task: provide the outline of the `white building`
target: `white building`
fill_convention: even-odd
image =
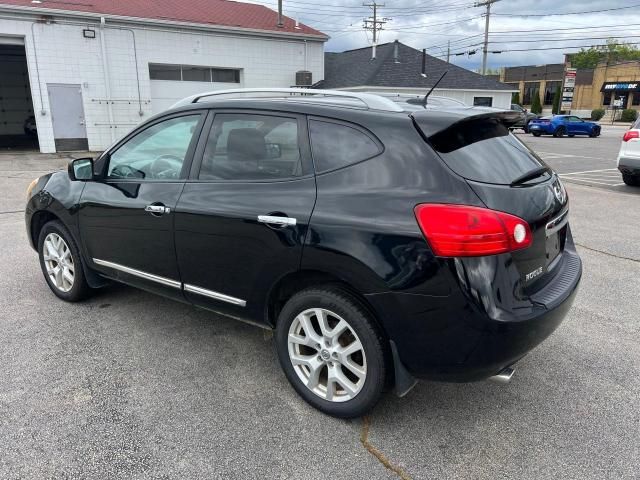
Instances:
[[[43,152],[81,149],[102,150],[139,123],[184,97],[199,92],[217,89],[245,87],[288,87],[296,84],[296,72],[311,71],[311,83],[323,79],[325,34],[282,16],[282,26],[278,26],[278,13],[262,6],[221,0],[178,0],[158,2],[140,2],[97,0],[85,3],[44,0],[0,0],[0,147],[25,145],[25,122],[32,114],[35,118],[39,148]]]

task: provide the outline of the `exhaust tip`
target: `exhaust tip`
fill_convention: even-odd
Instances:
[[[489,378],[489,380],[497,383],[504,384],[508,384],[510,381],[515,371],[515,369],[511,367],[506,367],[501,371],[497,374]]]

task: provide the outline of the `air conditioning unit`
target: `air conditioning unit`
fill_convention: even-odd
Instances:
[[[296,72],[296,86],[311,86],[313,82],[312,81],[312,72],[308,71],[300,71]]]

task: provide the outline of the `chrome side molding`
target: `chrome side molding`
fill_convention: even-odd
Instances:
[[[112,262],[100,259],[92,258],[95,264],[118,270],[131,275],[177,289],[184,289],[184,291],[197,294],[221,301],[244,307],[246,306],[246,301],[241,299],[203,288],[188,284],[184,284],[178,281],[128,267]]]
[[[244,307],[246,304],[245,300],[240,299],[217,292],[209,290],[203,288],[188,284],[184,284],[184,291],[194,293],[225,302]]]
[[[112,262],[95,258],[93,258],[94,263],[103,266],[124,272],[134,276],[159,283],[171,287],[179,289],[182,287],[181,282],[164,277],[142,271],[128,267]]]

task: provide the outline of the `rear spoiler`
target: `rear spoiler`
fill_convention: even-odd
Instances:
[[[509,110],[503,110],[488,108],[469,107],[465,108],[458,108],[418,111],[411,114],[411,117],[419,127],[425,137],[430,137],[439,132],[451,127],[458,126],[462,127],[465,123],[486,120],[496,120],[507,127],[509,127],[521,120],[521,113]]]

